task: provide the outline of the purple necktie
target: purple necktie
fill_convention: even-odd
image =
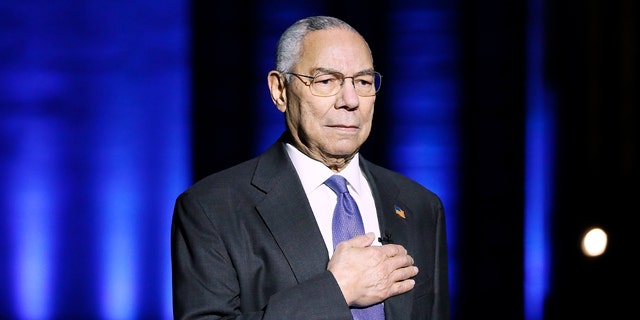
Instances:
[[[337,203],[334,211],[332,224],[333,242],[334,251],[338,243],[349,239],[357,235],[364,234],[364,228],[361,216],[357,205],[355,201],[348,191],[347,186],[347,182],[345,178],[339,175],[334,175],[324,182],[337,196]],[[351,308],[351,312],[353,316],[354,320],[385,320],[383,305],[380,303],[366,308]]]

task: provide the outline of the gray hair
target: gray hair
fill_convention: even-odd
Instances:
[[[302,48],[302,41],[307,34],[313,31],[332,29],[343,29],[352,31],[359,34],[354,28],[347,23],[337,18],[328,16],[313,16],[299,20],[284,31],[279,40],[277,47],[275,63],[275,69],[283,73],[292,72],[300,57]],[[288,81],[291,76],[287,75]]]

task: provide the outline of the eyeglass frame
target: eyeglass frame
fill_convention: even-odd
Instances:
[[[379,81],[378,88],[375,88],[375,80],[373,83],[375,90],[373,94],[364,96],[359,94],[356,89],[356,95],[363,97],[367,97],[376,96],[379,91],[381,87],[382,78],[382,74],[376,71],[370,72],[362,72],[356,75],[352,76],[346,76],[342,73],[337,71],[322,71],[313,76],[295,73],[293,72],[285,72],[282,74],[289,75],[293,75],[301,81],[305,86],[309,87],[310,91],[314,96],[323,97],[329,97],[337,95],[343,87],[346,79],[351,78],[352,80],[352,84],[355,90],[355,78],[362,75],[374,75],[374,81],[377,74]],[[326,75],[328,74],[340,76],[342,80],[339,88],[336,92],[330,95],[319,95],[315,94],[311,87],[317,77],[322,75]],[[308,78],[310,80],[308,83],[300,77]]]

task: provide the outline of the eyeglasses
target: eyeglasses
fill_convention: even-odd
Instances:
[[[344,74],[337,72],[331,73],[321,73],[311,76],[293,73],[287,73],[295,76],[307,86],[309,87],[312,94],[316,96],[325,97],[336,95],[339,92],[347,78],[351,78],[355,89],[356,94],[363,97],[374,96],[380,90],[382,75],[377,72],[373,72],[347,77]]]

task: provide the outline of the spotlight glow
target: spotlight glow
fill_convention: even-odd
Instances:
[[[595,227],[586,232],[582,239],[581,246],[582,252],[587,256],[592,257],[596,257],[602,255],[605,251],[607,247],[608,239],[606,232],[600,228]]]

